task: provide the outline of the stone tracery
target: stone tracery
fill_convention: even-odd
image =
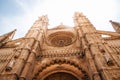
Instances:
[[[72,44],[75,40],[75,35],[71,32],[63,31],[59,31],[54,33],[53,33],[49,35],[47,39],[48,39],[48,43],[53,46],[60,47],[68,46],[68,45]]]

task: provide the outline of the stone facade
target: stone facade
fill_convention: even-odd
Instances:
[[[82,13],[76,12],[74,16],[74,23],[75,23],[74,27],[69,27],[62,24],[54,28],[50,29],[47,28],[48,24],[48,20],[47,16],[45,16],[39,17],[39,19],[35,21],[35,22],[28,32],[24,37],[15,40],[11,40],[10,37],[12,37],[15,31],[13,31],[2,36],[0,36],[0,80],[120,80],[120,27],[120,23],[114,22],[115,21],[110,21],[114,28],[115,28],[116,32],[104,31],[96,30],[94,26],[91,23]],[[105,35],[104,37],[102,36]]]

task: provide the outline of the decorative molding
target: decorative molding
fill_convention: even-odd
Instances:
[[[62,65],[63,64],[67,64],[71,66],[73,66],[78,69],[82,72],[84,76],[83,75],[83,79],[88,80],[90,80],[90,77],[89,77],[87,72],[86,71],[80,64],[75,62],[75,61],[64,59],[58,59],[58,58],[51,60],[52,61],[45,63],[47,64],[41,65],[41,66],[38,71],[37,74],[36,72],[33,78],[35,80],[37,79],[38,75],[42,73],[42,71],[49,67],[51,67],[53,65],[57,64]],[[60,66],[60,68],[61,68],[61,67]],[[62,66],[62,68],[63,68],[63,67]]]
[[[58,50],[53,50],[42,52],[41,56],[40,54],[41,57],[39,58],[47,58],[60,57],[78,57],[83,58],[84,55],[85,57],[85,52],[83,50],[77,49],[70,49],[68,50],[60,50],[56,51]]]

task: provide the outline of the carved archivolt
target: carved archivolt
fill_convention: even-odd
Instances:
[[[33,80],[40,80],[38,79],[43,80],[45,80],[43,79],[50,75],[54,73],[60,72],[64,72],[74,75],[77,79],[81,80],[82,79],[89,80],[90,79],[87,72],[86,71],[82,66],[74,61],[72,61],[65,59],[55,59],[51,60],[52,61],[45,63],[47,64],[41,65],[41,66],[34,76]]]
[[[64,31],[59,31],[54,33],[53,33],[49,35],[48,35],[47,39],[47,43],[52,46],[59,47],[67,46],[71,44],[75,41],[76,37],[75,36],[72,32]]]

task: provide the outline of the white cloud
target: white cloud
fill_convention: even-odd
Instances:
[[[108,22],[108,20],[113,19],[115,19],[117,11],[117,9],[116,4],[114,0],[43,0],[45,1],[37,0],[30,0],[30,2],[23,0],[15,0],[18,5],[22,7],[20,8],[24,10],[24,13],[21,15],[20,16],[16,16],[12,19],[4,18],[5,23],[4,23],[6,27],[6,24],[11,24],[15,26],[16,27],[13,27],[18,29],[17,34],[16,36],[20,37],[25,35],[25,34],[29,29],[32,25],[35,20],[40,16],[48,14],[49,22],[49,27],[54,27],[58,25],[62,22],[66,25],[71,26],[73,27],[74,25],[73,20],[74,12],[79,11],[79,12],[83,12],[91,21],[95,26],[97,29],[112,30],[112,28]]]

